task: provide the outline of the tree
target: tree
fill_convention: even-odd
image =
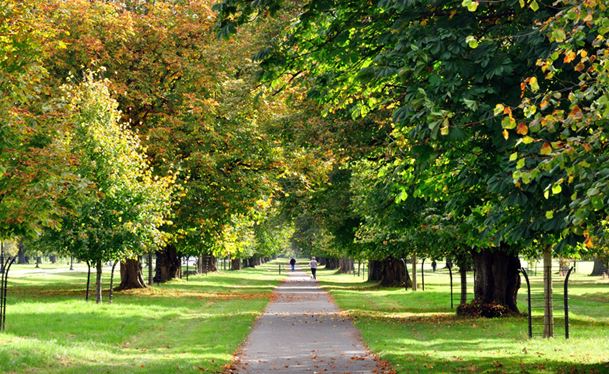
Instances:
[[[59,202],[67,213],[61,217],[58,229],[47,231],[42,241],[54,243],[76,257],[91,262],[96,268],[96,303],[102,302],[101,288],[102,266],[104,261],[131,258],[141,252],[162,244],[165,238],[160,226],[167,223],[174,195],[173,178],[163,178],[153,177],[148,163],[144,156],[138,139],[121,124],[116,102],[111,97],[105,81],[94,81],[93,75],[89,74],[81,84],[66,86],[65,100],[62,104],[66,122],[71,129],[63,135],[62,141],[72,154],[69,164],[78,179],[68,187],[69,193]]]

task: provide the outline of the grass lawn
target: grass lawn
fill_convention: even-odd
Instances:
[[[571,339],[564,339],[564,321],[562,312],[556,314],[556,337],[552,339],[541,339],[542,294],[543,290],[541,276],[532,277],[533,302],[535,321],[533,339],[528,339],[526,316],[497,319],[477,319],[456,317],[450,307],[449,278],[445,270],[435,273],[425,271],[425,291],[407,291],[395,288],[379,288],[372,284],[363,282],[361,277],[321,270],[318,278],[343,310],[352,316],[365,341],[372,351],[391,363],[399,373],[429,372],[548,373],[560,372],[571,373],[609,373],[609,281],[577,274],[571,276],[570,299]],[[562,309],[562,279],[557,279],[555,286],[555,309]],[[521,288],[519,295],[519,305],[522,311],[526,311],[526,288]],[[456,306],[459,299],[459,286],[457,278],[454,288]],[[470,278],[468,291],[472,291],[472,283]]]
[[[247,335],[255,319],[268,303],[272,290],[282,277],[277,275],[277,264],[268,264],[252,269],[190,277],[188,282],[184,279],[145,289],[114,293],[114,303],[98,305],[84,301],[86,273],[56,270],[59,265],[46,265],[47,273],[30,273],[32,265],[16,267],[9,283],[6,332],[0,335],[0,372],[118,373],[149,372],[163,373],[180,372],[218,372],[231,358],[233,353]],[[106,299],[109,279],[107,272],[104,277],[106,284],[104,295]]]

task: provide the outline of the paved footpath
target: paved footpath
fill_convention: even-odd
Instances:
[[[326,292],[320,288],[317,282],[301,271],[290,272],[287,280],[275,289],[272,299],[263,315],[259,318],[244,345],[236,356],[234,363],[227,373],[393,373],[388,366],[378,362],[363,344],[360,335],[349,318],[341,314],[339,309]]]

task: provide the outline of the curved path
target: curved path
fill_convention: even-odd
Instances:
[[[267,307],[265,312],[258,320],[248,338],[237,355],[228,373],[393,373],[391,369],[377,360],[362,343],[360,335],[349,318],[341,314],[339,309],[326,292],[320,288],[317,282],[301,271],[290,272],[286,281],[275,289],[272,300]]]

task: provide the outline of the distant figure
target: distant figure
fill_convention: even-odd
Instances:
[[[292,272],[295,271],[295,267],[296,261],[292,256],[289,262],[291,267],[291,270]]]
[[[431,264],[433,272],[436,272],[437,264],[438,263],[434,260],[436,259],[433,259]]]
[[[310,265],[312,276],[315,280],[316,278],[317,262],[315,257],[312,257],[311,262],[310,260]]]

